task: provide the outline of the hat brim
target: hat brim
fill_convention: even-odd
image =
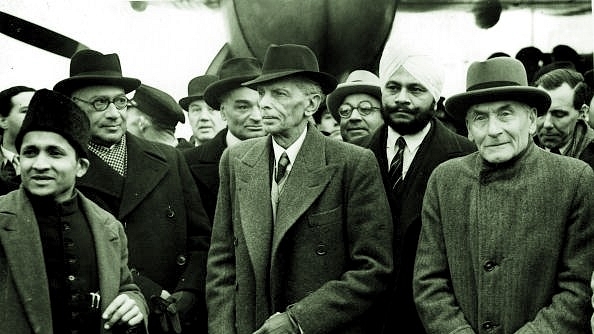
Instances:
[[[331,114],[337,122],[340,122],[340,117],[338,113],[338,109],[341,104],[346,96],[353,94],[357,94],[361,93],[368,94],[377,98],[381,102],[381,87],[365,84],[357,83],[353,83],[346,86],[336,88],[333,92],[328,95],[326,101],[327,107]]]
[[[133,91],[139,87],[141,83],[139,79],[134,78],[122,77],[94,76],[75,76],[63,80],[59,82],[54,86],[54,90],[64,94],[69,95],[76,90],[87,86],[104,85],[114,86],[123,88],[125,93]]]
[[[198,100],[204,99],[204,96],[202,95],[190,95],[179,100],[179,104],[183,109],[187,111],[189,110],[189,106],[193,101]]]
[[[290,76],[297,75],[302,75],[311,79],[316,82],[320,84],[323,94],[329,94],[336,88],[337,84],[337,80],[331,75],[323,72],[307,71],[299,70],[291,70],[289,71],[283,71],[271,73],[263,74],[250,81],[245,82],[241,85],[251,87],[253,88],[259,84],[270,81],[279,79]]]
[[[220,99],[222,95],[230,90],[242,87],[242,83],[248,80],[251,80],[257,77],[254,75],[247,76],[240,76],[219,80],[214,82],[207,86],[204,92],[204,99],[207,104],[212,108],[218,110],[220,109]]]
[[[445,108],[447,113],[456,120],[464,124],[468,109],[473,105],[481,103],[508,100],[521,102],[537,109],[537,115],[542,115],[547,111],[551,103],[551,99],[548,93],[540,89],[533,87],[508,87],[500,87],[483,89],[457,94],[452,96],[445,101]]]

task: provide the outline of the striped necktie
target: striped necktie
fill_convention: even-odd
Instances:
[[[278,185],[285,175],[287,168],[288,164],[289,166],[290,161],[286,152],[283,152],[278,162],[277,167],[275,178],[276,184],[277,182]]]
[[[399,187],[402,182],[403,176],[402,178],[403,170],[403,155],[404,149],[406,145],[405,141],[401,135],[396,142],[396,153],[391,162],[389,171],[388,176],[389,176],[389,180],[392,186],[392,191],[397,192]]]

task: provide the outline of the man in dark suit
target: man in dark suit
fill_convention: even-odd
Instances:
[[[384,333],[401,332],[404,328],[407,333],[425,333],[416,311],[412,293],[412,277],[418,238],[421,226],[421,212],[422,202],[429,176],[435,167],[444,161],[476,151],[475,145],[465,138],[452,132],[435,117],[435,108],[441,93],[443,78],[443,71],[432,58],[422,55],[395,54],[394,50],[387,48],[380,62],[380,81],[382,85],[382,111],[385,124],[375,132],[363,146],[370,148],[378,160],[383,181],[390,203],[394,225],[394,261],[395,265],[393,289],[386,302],[386,321]]]
[[[258,92],[248,87],[241,86],[241,83],[257,77],[261,72],[261,64],[256,58],[233,58],[223,63],[218,74],[219,79],[206,87],[204,94],[204,99],[213,110],[219,110],[223,119],[227,122],[227,127],[219,132],[214,138],[195,148],[185,150],[184,154],[200,193],[207,214],[212,222],[214,216],[219,184],[219,162],[225,148],[246,139],[264,136],[265,133],[261,123],[262,119],[258,105]]]
[[[150,305],[152,313],[149,317],[149,329],[151,333],[158,333],[169,327],[167,320],[171,320],[171,327],[178,330],[175,315],[167,312],[161,313],[161,306],[174,303],[182,321],[192,323],[189,327],[193,332],[204,326],[204,292],[205,266],[210,234],[210,224],[202,206],[198,191],[193,183],[188,181],[192,177],[180,151],[167,145],[146,141],[126,132],[126,109],[129,102],[125,95],[140,86],[139,80],[122,76],[118,54],[105,55],[93,50],[82,50],[73,56],[70,66],[70,77],[57,83],[54,89],[68,95],[89,117],[91,125],[91,140],[89,144],[89,158],[91,165],[86,175],[78,179],[77,186],[85,195],[118,218],[124,225],[129,241],[130,267],[136,281]],[[202,323],[191,322],[198,316],[203,316]]]
[[[221,181],[207,266],[207,297],[210,334],[319,333],[374,333],[374,314],[370,312],[388,285],[392,268],[392,226],[387,199],[380,178],[377,162],[369,150],[329,138],[320,133],[308,120],[317,110],[325,95],[336,87],[336,80],[328,74],[319,71],[315,54],[306,46],[289,44],[269,47],[264,58],[262,75],[243,84],[258,89],[264,128],[271,136],[247,140],[229,147],[224,152],[220,163]]]

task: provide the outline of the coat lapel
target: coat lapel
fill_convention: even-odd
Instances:
[[[326,187],[329,182],[336,171],[338,167],[331,164],[326,164],[325,144],[323,135],[315,129],[308,125],[308,132],[304,142],[297,156],[279,199],[277,211],[276,223],[274,227],[274,231],[272,247],[273,256],[284,235],[290,228],[299,219],[318,197]]]
[[[0,228],[0,239],[5,251],[9,269],[24,309],[30,322],[32,329],[37,333],[52,333],[51,312],[48,283],[39,231],[32,207],[22,188],[18,192],[10,194],[12,201],[4,201],[5,205],[0,208],[0,221],[5,222]]]
[[[127,134],[127,140],[128,168],[122,195],[122,200],[119,212],[118,218],[121,219],[131,212],[137,205],[143,201],[150,192],[154,189],[170,169],[166,159],[156,150],[152,150],[150,146],[145,145],[141,145],[140,141],[132,135]]]
[[[266,281],[267,269],[269,265],[272,222],[272,212],[270,190],[270,169],[271,139],[268,135],[265,139],[260,140],[246,152],[242,158],[233,163],[236,167],[237,187],[239,202],[239,212],[242,229],[245,237],[248,250],[254,269],[257,283]]]

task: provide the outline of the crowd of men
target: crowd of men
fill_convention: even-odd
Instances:
[[[592,93],[589,83],[579,71],[564,67],[541,71],[533,82],[520,60],[504,56],[473,62],[468,69],[466,91],[443,98],[444,70],[432,56],[387,47],[382,56],[377,74],[355,68],[342,83],[319,69],[317,57],[306,45],[270,45],[262,62],[252,58],[233,58],[222,63],[217,75],[197,76],[188,83],[188,96],[177,101],[163,91],[123,74],[118,55],[83,49],[72,56],[69,75],[49,90],[17,86],[0,91],[1,160],[0,187],[0,333],[234,333],[238,334],[325,333],[591,333],[594,277],[594,132],[589,122]],[[188,140],[175,138],[175,125],[186,120],[185,111],[194,135]],[[442,108],[448,118],[438,117]]]

